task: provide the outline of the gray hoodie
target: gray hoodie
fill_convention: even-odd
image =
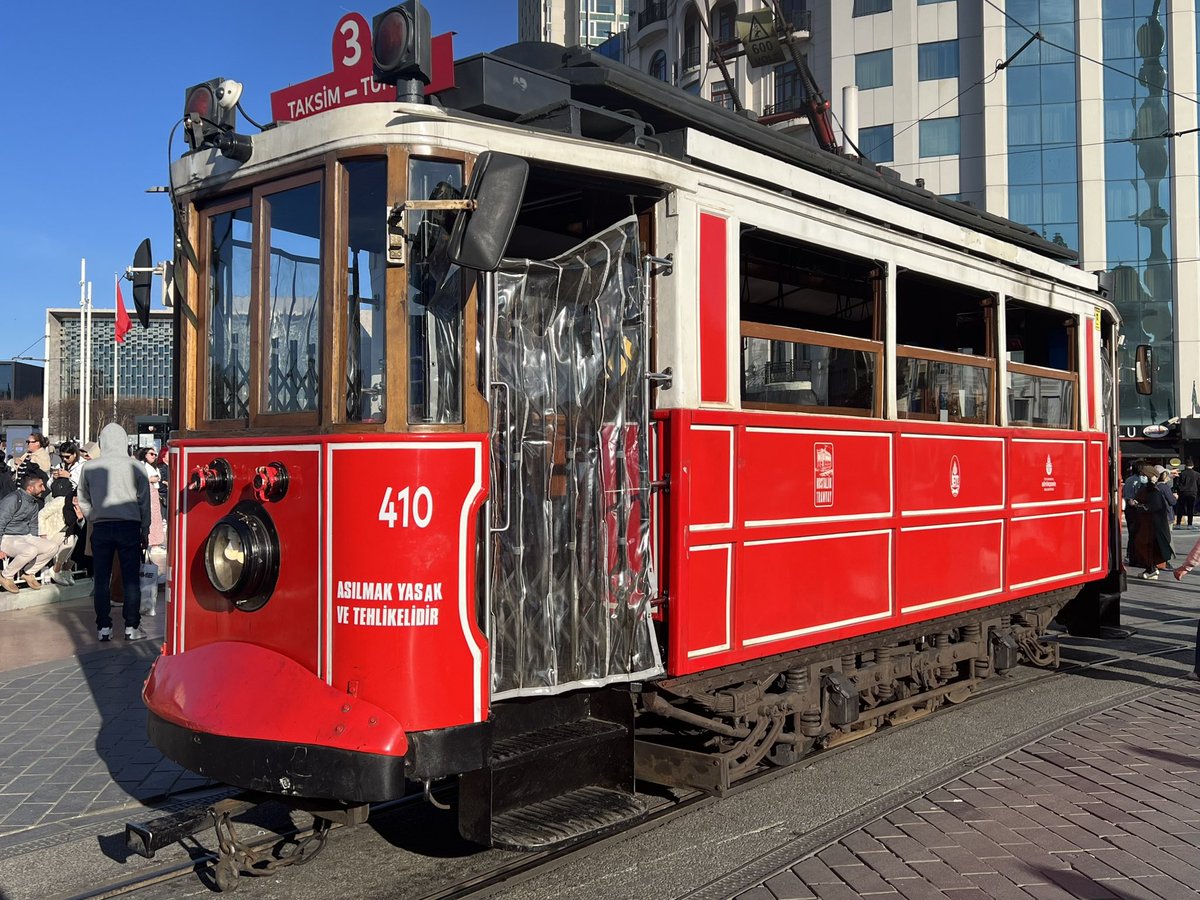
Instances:
[[[149,482],[142,464],[129,456],[127,434],[118,423],[110,423],[102,429],[99,440],[101,455],[87,461],[80,476],[78,496],[81,509],[86,519],[93,524],[133,521],[139,523],[143,537],[148,535],[151,521]]]

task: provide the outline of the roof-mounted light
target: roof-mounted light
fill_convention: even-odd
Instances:
[[[372,29],[373,74],[376,82],[396,85],[398,101],[424,103],[424,88],[432,80],[431,23],[429,13],[418,0],[407,0],[373,17]]]
[[[222,155],[239,162],[247,161],[253,153],[252,137],[236,134],[236,110],[242,91],[242,83],[220,78],[215,78],[189,88],[185,93],[184,119],[186,128],[185,137],[190,149],[216,148]]]

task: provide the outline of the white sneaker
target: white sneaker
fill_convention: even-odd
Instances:
[[[68,574],[64,572],[55,572],[51,574],[51,580],[54,584],[65,587],[70,586],[74,583],[70,579]]]
[[[112,627],[106,627],[98,629],[98,641],[105,642],[111,641],[112,633]]]
[[[148,636],[141,628],[125,627],[125,639],[133,641],[144,639]]]

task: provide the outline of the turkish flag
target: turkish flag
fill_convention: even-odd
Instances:
[[[125,309],[119,282],[116,287],[115,337],[117,343],[123,343],[125,336],[132,326],[132,322]]]

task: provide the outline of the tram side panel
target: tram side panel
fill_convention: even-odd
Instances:
[[[666,414],[672,483],[666,527],[672,553],[668,579],[670,675],[686,674],[1082,584],[1099,576],[1107,567],[1107,516],[1101,462],[1107,451],[1103,434],[1022,429],[979,429],[826,417],[676,410]]]

